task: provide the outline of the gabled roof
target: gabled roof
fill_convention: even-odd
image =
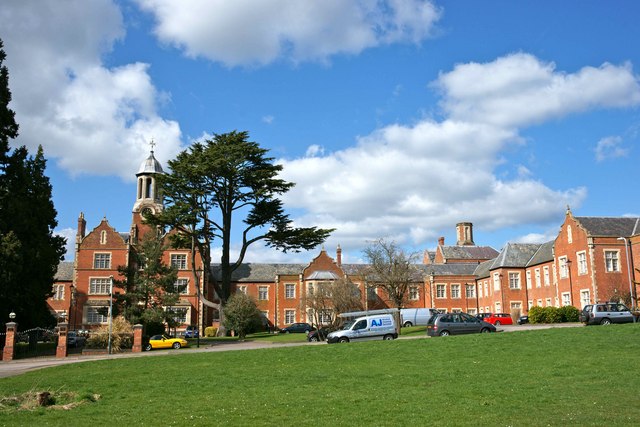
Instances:
[[[490,269],[494,269],[508,267],[525,267],[542,244],[509,243],[507,243],[498,256],[493,262]]]
[[[628,237],[637,234],[640,230],[640,218],[636,217],[574,217],[577,222],[584,228],[590,236],[612,237]]]
[[[500,253],[490,246],[479,246],[457,245],[455,246],[440,246],[444,259],[474,260],[479,259],[486,260],[495,258]]]
[[[527,267],[530,266],[538,265],[543,263],[550,262],[554,260],[553,251],[554,245],[554,241],[548,241],[550,242],[543,243],[535,253],[532,257],[527,264]]]
[[[74,263],[69,261],[63,261],[58,264],[57,270],[54,276],[54,281],[73,281]]]

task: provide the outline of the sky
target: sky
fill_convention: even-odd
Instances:
[[[411,253],[434,249],[441,235],[449,245],[456,243],[455,224],[473,222],[475,243],[500,249],[508,242],[543,242],[555,239],[568,205],[575,216],[639,216],[636,179],[640,125],[640,25],[640,1],[565,1],[275,0],[92,0],[5,0],[0,9],[0,35],[7,55],[12,103],[21,132],[13,145],[26,145],[32,153],[43,145],[59,221],[55,232],[69,238],[67,260],[72,260],[78,215],[83,212],[90,231],[105,217],[117,231],[128,232],[135,198],[135,173],[149,153],[151,139],[156,143],[155,156],[163,165],[197,141],[235,130],[246,131],[283,167],[282,178],[297,184],[282,200],[295,225],[336,228],[324,246],[331,256],[340,244],[344,263],[363,262],[362,249],[375,239],[393,240]],[[287,255],[254,243],[245,262],[309,262],[319,251]]]

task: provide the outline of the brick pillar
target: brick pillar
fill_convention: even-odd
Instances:
[[[58,326],[58,342],[56,350],[56,358],[63,358],[67,357],[67,343],[68,323],[59,323]]]
[[[135,324],[133,328],[134,332],[134,340],[132,348],[132,352],[136,353],[142,351],[142,341],[143,325],[139,324]]]
[[[6,336],[5,345],[3,349],[3,361],[10,361],[14,359],[15,353],[15,344],[17,329],[17,323],[13,322],[7,322],[6,325]]]

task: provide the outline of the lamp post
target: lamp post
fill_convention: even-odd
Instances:
[[[627,263],[627,268],[629,284],[630,292],[631,308],[634,309],[636,305],[633,290],[633,283],[631,275],[631,265],[630,256],[628,248],[628,242],[627,238],[623,237],[620,237],[616,239],[620,240],[625,242],[625,248]]]
[[[112,333],[113,315],[112,311],[113,307],[113,276],[110,276],[110,289],[109,312],[109,324],[108,347],[108,354],[111,355],[112,351]]]

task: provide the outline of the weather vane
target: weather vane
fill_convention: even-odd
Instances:
[[[152,136],[150,143],[148,144],[151,146],[151,150],[152,154],[154,151],[154,147],[156,146],[156,142],[155,144],[154,140]]]

